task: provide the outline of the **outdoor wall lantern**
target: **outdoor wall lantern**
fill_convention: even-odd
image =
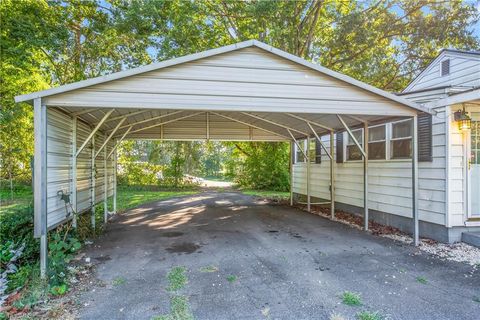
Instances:
[[[465,110],[465,106],[463,106],[463,110],[461,109],[460,109],[454,113],[454,119],[458,124],[459,130],[461,131],[465,131],[471,129],[471,119],[468,115],[468,114]]]

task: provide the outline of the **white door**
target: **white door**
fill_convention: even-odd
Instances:
[[[471,210],[471,217],[476,218],[480,217],[480,113],[472,113],[471,143],[471,153],[469,167],[470,190]]]

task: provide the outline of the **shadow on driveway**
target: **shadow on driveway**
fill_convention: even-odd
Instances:
[[[329,319],[332,314],[342,315],[346,319],[353,319],[359,311],[377,311],[391,319],[480,319],[480,303],[474,301],[474,296],[480,296],[480,274],[465,264],[443,261],[391,240],[374,236],[338,223],[287,206],[271,205],[242,194],[233,192],[205,192],[200,194],[148,204],[126,212],[109,225],[106,232],[85,254],[98,264],[95,276],[98,280],[90,290],[82,294],[80,316],[84,319],[146,319],[170,313],[170,295],[166,275],[174,266],[185,266],[188,283],[179,293],[188,297],[190,309],[196,319]],[[340,296],[345,291],[360,293],[363,305],[355,307],[342,304]],[[426,280],[426,284],[418,281],[419,276]]]

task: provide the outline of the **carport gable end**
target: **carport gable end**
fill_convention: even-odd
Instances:
[[[412,115],[412,111],[428,111],[414,103],[351,78],[254,40],[236,44],[157,63],[30,94],[15,97],[17,102],[41,98],[43,103],[49,106],[120,108],[141,108],[227,111],[291,112],[298,108],[303,113],[342,114],[408,116]]]

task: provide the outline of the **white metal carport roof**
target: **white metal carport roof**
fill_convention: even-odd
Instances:
[[[77,158],[98,132],[102,132],[105,139],[99,149],[92,147],[92,162],[90,167],[93,172],[96,157],[109,141],[116,141],[117,145],[122,139],[221,140],[294,141],[307,137],[319,140],[320,135],[329,134],[331,139],[330,151],[323,146],[333,165],[333,136],[336,131],[347,131],[364,155],[364,176],[365,228],[368,229],[368,148],[363,148],[352,134],[350,127],[363,127],[368,138],[368,126],[395,118],[416,118],[418,113],[430,111],[412,102],[254,40],[236,44],[50,89],[16,97],[17,102],[34,102],[35,119],[35,223],[42,240],[42,271],[46,266],[46,235],[48,227],[47,183],[49,176],[47,166],[49,129],[48,124],[48,110],[60,110],[66,119],[73,121],[73,137],[69,145],[73,146],[73,152],[70,157],[72,201],[76,207],[77,181]],[[418,243],[417,155],[416,142],[417,124],[414,120],[412,146],[413,216],[416,243]],[[77,123],[82,123],[92,130],[87,137],[77,145]],[[331,210],[334,215],[334,170],[331,164],[330,172],[331,186]],[[308,186],[310,179],[308,161],[307,174],[307,202],[310,209],[310,199]],[[108,171],[106,161],[114,151],[114,146],[104,158],[105,177]],[[109,192],[105,188],[104,196],[105,202]],[[91,185],[95,188],[93,174]],[[96,202],[92,192],[92,204]]]
[[[29,101],[40,97],[46,105],[60,107],[68,113],[74,114],[87,123],[98,123],[105,113],[105,108],[115,108],[114,112],[104,125],[104,131],[112,131],[120,119],[127,117],[118,132],[120,134],[133,126],[127,138],[166,139],[199,139],[212,138],[196,131],[189,135],[185,133],[196,126],[204,128],[207,117],[205,112],[210,111],[210,122],[221,121],[228,127],[246,123],[270,133],[275,133],[276,137],[260,135],[260,139],[251,139],[244,135],[228,137],[228,132],[219,131],[220,136],[212,137],[219,140],[267,140],[290,139],[285,127],[291,128],[297,139],[310,131],[303,118],[316,124],[316,128],[326,133],[332,130],[344,130],[336,115],[350,115],[345,120],[349,126],[362,125],[366,120],[370,123],[383,121],[387,117],[402,117],[428,111],[417,104],[369,85],[254,40],[236,44],[107,75],[17,97],[16,102]],[[176,119],[185,121],[167,127],[174,127],[176,131],[163,135],[159,127],[154,125],[164,122],[174,123]],[[271,121],[262,121],[264,117]]]

